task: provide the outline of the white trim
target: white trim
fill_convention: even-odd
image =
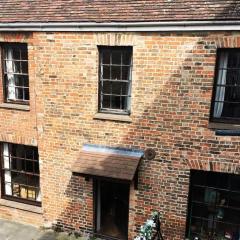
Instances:
[[[84,22],[29,22],[7,23],[0,23],[0,31],[29,31],[58,32],[62,31],[75,32],[118,32],[122,31],[126,32],[141,31],[148,32],[155,31],[153,32],[160,31],[158,32],[181,31],[236,31],[240,30],[240,20],[235,21],[200,21],[158,22],[116,22],[106,23]]]

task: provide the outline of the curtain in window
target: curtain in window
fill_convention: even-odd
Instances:
[[[15,80],[14,77],[14,68],[13,53],[13,49],[11,48],[7,48],[6,51],[6,62],[7,86],[7,98],[11,100],[15,100],[16,98]]]
[[[223,110],[225,95],[225,86],[223,85],[226,85],[227,70],[228,62],[228,52],[222,52],[220,56],[219,62],[219,66],[217,82],[216,92],[214,110],[214,117],[218,118],[221,117]],[[218,86],[218,85],[222,85],[223,86]]]
[[[5,194],[8,195],[12,195],[12,189],[11,184],[12,180],[11,175],[11,171],[8,169],[10,169],[11,159],[9,152],[9,147],[7,143],[4,143],[3,146],[3,152],[4,166],[5,172],[4,170],[5,184]]]
[[[40,189],[37,193],[36,201],[39,201],[40,203],[41,199],[41,194]]]

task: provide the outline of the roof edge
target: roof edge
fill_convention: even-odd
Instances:
[[[0,31],[30,31],[53,32],[59,32],[63,31],[74,32],[121,32],[119,31],[128,32],[153,32],[168,32],[175,31],[179,32],[184,31],[235,31],[240,30],[240,20],[230,21],[215,21],[183,21],[155,22],[112,22],[108,23],[86,22],[24,22],[4,23],[0,23]]]
[[[141,158],[144,154],[144,152],[140,150],[132,149],[123,148],[117,147],[110,147],[101,145],[89,144],[83,144],[82,150],[87,151],[99,153],[112,154],[124,155],[129,156]]]

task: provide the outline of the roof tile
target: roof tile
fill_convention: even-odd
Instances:
[[[122,22],[167,21],[210,20],[240,20],[240,1],[236,0],[196,0],[194,1],[184,0],[121,0],[123,1],[116,0],[51,0],[0,0],[0,23],[21,22],[103,22]]]

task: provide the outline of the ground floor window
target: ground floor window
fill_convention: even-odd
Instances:
[[[129,184],[119,183],[100,180],[95,181],[95,225],[95,231],[98,235],[109,236],[114,238],[123,239],[127,239],[128,227],[129,202]]]
[[[200,239],[201,240],[240,240],[240,175],[227,174],[223,173],[200,171],[193,170],[195,171],[191,171],[189,204],[187,236],[190,240]]]
[[[35,147],[16,144],[3,143],[1,145],[1,189],[2,197],[7,199],[25,202],[33,204],[39,205],[41,201],[41,197],[39,179],[39,172],[38,149]]]

